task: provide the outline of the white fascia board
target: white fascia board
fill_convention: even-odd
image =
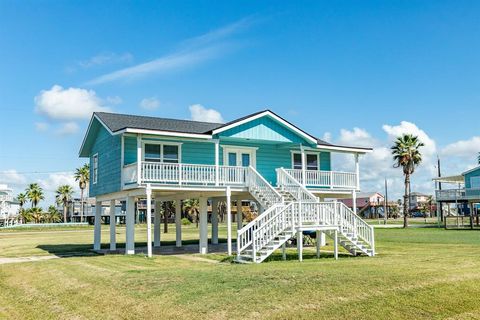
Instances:
[[[85,143],[92,124],[94,119],[96,119],[109,133],[109,134],[114,135],[114,134],[105,124],[105,123],[98,118],[96,114],[93,114],[93,115],[90,121],[82,143],[81,147],[79,151],[79,157],[80,155],[80,154],[83,149]]]
[[[477,170],[480,169],[480,166],[476,166],[478,167],[475,167],[469,170],[462,173],[462,175],[465,175]]]
[[[161,136],[176,137],[196,138],[201,139],[211,139],[212,137],[211,135],[205,134],[200,134],[184,133],[165,131],[158,130],[138,129],[131,128],[128,128],[121,130],[114,133],[114,134],[127,133],[145,134]]]
[[[316,144],[317,143],[317,139],[307,134],[281,118],[269,111],[266,111],[247,118],[237,122],[235,122],[229,125],[212,131],[212,134],[217,134],[235,127],[262,117],[268,115],[270,116],[290,129],[303,137],[307,140],[312,142]]]
[[[373,150],[371,149],[367,149],[351,147],[333,146],[319,145],[318,144],[317,149],[321,150],[334,151],[345,153],[353,153],[364,154],[373,152]]]

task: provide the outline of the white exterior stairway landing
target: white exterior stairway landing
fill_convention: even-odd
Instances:
[[[296,236],[302,240],[297,242],[300,260],[303,244],[303,231],[313,231],[322,232],[334,239],[335,255],[336,257],[338,244],[354,255],[363,254],[369,256],[375,256],[374,228],[369,225],[341,202],[322,202],[283,168],[277,169],[277,188],[272,187],[255,169],[251,168],[248,177],[248,187],[251,194],[267,209],[238,232],[237,241],[237,254],[236,261],[242,263],[260,263],[270,256],[277,249],[285,245],[287,241]]]

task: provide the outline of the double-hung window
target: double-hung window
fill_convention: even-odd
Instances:
[[[148,162],[152,162],[175,163],[180,163],[179,152],[179,145],[164,144],[158,143],[146,143],[144,149],[144,160]]]
[[[306,153],[305,157],[306,163],[306,170],[319,170],[319,158],[318,154],[314,153]],[[302,169],[302,157],[301,153],[293,153],[292,158],[292,165],[293,169]]]

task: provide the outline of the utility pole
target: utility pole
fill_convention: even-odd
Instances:
[[[438,201],[439,205],[439,217],[436,219],[440,222],[441,220],[443,223],[443,211],[442,202],[440,201]],[[441,169],[440,160],[437,154],[437,162],[438,178],[442,177],[441,176]],[[438,185],[438,190],[442,190],[442,184],[439,180]]]
[[[388,185],[386,177],[385,180],[385,188],[384,205],[384,222],[385,226],[387,224],[388,214]]]

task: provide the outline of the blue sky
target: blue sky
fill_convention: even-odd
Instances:
[[[18,192],[29,181],[41,181],[46,189],[52,191],[59,183],[72,181],[67,173],[84,162],[76,156],[92,109],[187,119],[192,117],[189,107],[197,104],[218,111],[225,121],[268,107],[311,133],[334,142],[373,146],[377,151],[362,161],[363,190],[380,188],[384,177],[390,178],[394,192],[401,190],[401,172],[392,169],[387,147],[396,134],[412,131],[427,140],[425,162],[414,179],[420,191],[429,191],[433,186],[430,181],[437,153],[443,159],[446,173],[455,173],[475,165],[475,153],[480,150],[478,122],[480,111],[479,55],[480,47],[480,3],[476,1],[296,1],[289,2],[203,1],[128,2],[124,1],[54,1],[24,2],[2,1],[0,7],[0,122],[4,134],[0,142],[0,183],[10,183]],[[343,169],[349,167],[339,157],[336,167]]]

